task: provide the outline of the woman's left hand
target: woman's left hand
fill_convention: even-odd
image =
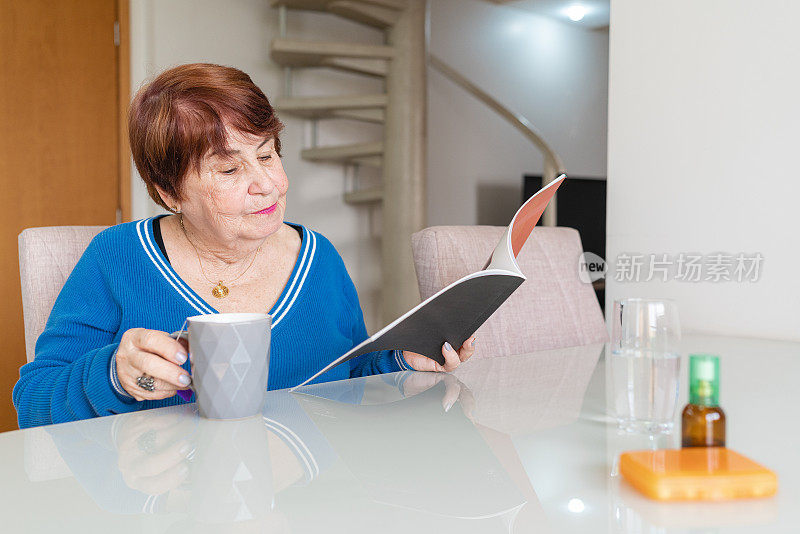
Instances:
[[[456,352],[447,341],[442,347],[442,351],[445,361],[444,365],[441,365],[432,359],[422,355],[408,351],[403,351],[403,356],[406,362],[413,370],[420,371],[449,372],[453,371],[462,363],[466,361],[474,354],[475,340],[475,336],[472,336],[464,342],[460,349]]]

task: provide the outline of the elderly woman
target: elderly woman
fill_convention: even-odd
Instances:
[[[207,64],[190,64],[167,70],[137,92],[129,112],[129,137],[134,160],[153,200],[173,214],[117,225],[100,233],[89,245],[59,295],[45,329],[37,343],[35,361],[23,366],[13,396],[21,428],[178,404],[185,401],[175,393],[191,384],[186,347],[167,333],[180,329],[187,316],[225,312],[268,312],[273,319],[268,389],[278,389],[296,385],[367,337],[356,290],[337,251],[326,238],[302,225],[284,222],[288,181],[280,159],[282,125],[264,94],[245,73],[233,68]],[[447,344],[442,348],[444,367],[423,356],[403,351],[382,351],[364,355],[329,371],[320,379],[333,380],[402,370],[451,371],[473,354],[473,338],[457,351]]]

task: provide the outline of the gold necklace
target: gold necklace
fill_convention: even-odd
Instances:
[[[202,275],[209,283],[214,284],[212,280],[208,278],[204,271],[199,252],[189,237],[183,222],[183,217],[180,213],[179,219],[180,225],[187,240],[193,248],[195,250]],[[229,293],[229,289],[223,282],[223,280],[219,280],[213,288],[212,287],[211,294],[216,298],[221,299],[227,297]],[[261,245],[256,250],[250,263],[244,271],[238,276],[228,283],[234,282],[243,276],[253,265],[257,256],[261,250]]]

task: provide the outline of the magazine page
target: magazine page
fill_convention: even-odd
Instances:
[[[522,205],[513,218],[502,237],[485,268],[501,269],[522,274],[516,261],[518,255],[558,188],[566,178],[566,174],[561,174],[552,182],[533,195]]]

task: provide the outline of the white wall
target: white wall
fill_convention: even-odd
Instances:
[[[607,71],[608,32],[604,30],[594,31],[512,7],[495,5],[481,0],[432,0],[430,11],[430,51],[508,107],[530,119],[562,158],[569,174],[585,177],[604,177],[606,172]],[[487,202],[513,203],[510,207],[503,206],[496,224],[506,224],[519,205],[523,173],[541,174],[543,160],[538,150],[508,123],[433,68],[429,68],[429,144],[428,159],[429,224],[477,224],[479,202],[485,207]],[[504,198],[479,199],[478,190],[488,186]],[[505,217],[502,212],[508,209],[512,210]]]
[[[564,159],[567,169],[576,175],[605,176],[607,33],[583,30],[524,11],[474,0],[431,0],[431,50],[509,106],[533,120]],[[509,125],[437,72],[429,69],[429,183],[429,224],[477,224],[478,188],[485,184],[512,189],[512,202],[520,200],[522,173],[541,173],[542,161],[538,151]],[[178,63],[205,61],[233,65],[247,72],[270,98],[282,93],[282,70],[269,59],[268,43],[277,33],[277,13],[266,0],[131,0],[131,66],[134,89],[150,76]],[[380,288],[378,209],[349,206],[343,203],[344,175],[342,166],[304,162],[298,157],[301,148],[310,144],[310,122],[282,116],[287,128],[283,136],[283,161],[290,180],[287,218],[323,232],[339,250],[358,289],[370,332],[378,327]],[[382,32],[329,15],[290,11],[288,34],[292,38],[382,43]],[[382,82],[325,70],[304,70],[294,75],[293,92],[297,96],[383,92]],[[319,145],[380,140],[380,126],[344,121],[320,122]],[[134,170],[133,215],[139,219],[159,211],[147,196]]]
[[[800,278],[795,274],[800,260],[798,243],[800,183],[797,160],[800,77],[798,67],[800,3],[781,0],[744,1],[648,0],[613,0],[611,10],[608,172],[608,258],[613,260],[619,253],[760,253],[764,256],[762,276],[756,283],[655,281],[629,284],[608,279],[607,304],[619,297],[635,295],[677,298],[684,330],[800,340]]]

